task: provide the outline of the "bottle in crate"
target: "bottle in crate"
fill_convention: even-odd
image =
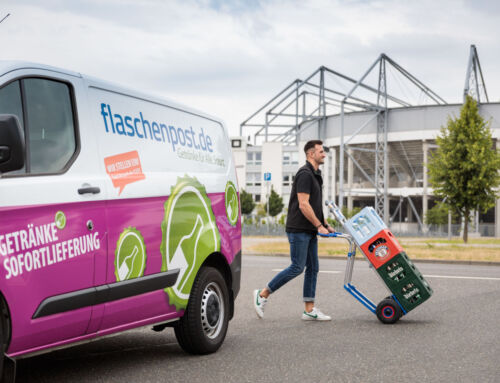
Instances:
[[[388,228],[372,207],[365,207],[357,214],[345,222],[344,226],[353,237],[357,245],[360,246],[365,243],[382,230]]]

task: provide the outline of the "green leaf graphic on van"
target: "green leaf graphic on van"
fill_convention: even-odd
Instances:
[[[60,230],[64,229],[66,225],[66,217],[64,213],[65,212],[59,211],[55,214],[55,223],[56,227]]]
[[[225,201],[226,213],[228,220],[232,226],[235,226],[237,222],[239,213],[239,208],[238,197],[235,185],[230,181],[228,181],[225,191]]]
[[[146,264],[146,249],[143,237],[137,229],[130,227],[123,230],[117,242],[115,253],[115,275],[118,282],[143,276]]]
[[[178,311],[186,308],[193,283],[199,269],[204,260],[212,253],[220,250],[220,237],[210,200],[207,196],[204,186],[199,183],[197,179],[186,176],[178,178],[177,184],[172,188],[172,192],[165,204],[165,216],[162,222],[162,242],[161,247],[162,259],[162,271],[180,269],[179,275],[175,285],[165,289],[169,297],[170,304],[175,306]]]

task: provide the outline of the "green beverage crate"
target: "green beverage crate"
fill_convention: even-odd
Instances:
[[[429,298],[432,294],[433,290],[420,272],[403,251],[396,256],[377,269],[377,271],[391,291],[396,297],[407,312],[411,310]]]
[[[420,273],[404,252],[401,252],[393,258],[389,260],[383,265],[377,269],[377,271],[391,291],[398,288],[403,285],[404,282],[412,278]]]
[[[430,298],[433,293],[433,290],[423,276],[420,274],[409,280],[399,289],[397,291],[393,291],[400,303],[407,312],[412,310],[419,305]]]

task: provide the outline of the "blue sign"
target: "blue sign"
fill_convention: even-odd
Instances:
[[[270,172],[266,172],[265,174],[264,172],[264,181],[271,181],[271,174]]]

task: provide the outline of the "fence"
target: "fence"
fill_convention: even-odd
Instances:
[[[448,225],[428,225],[428,231],[424,232],[419,228],[418,224],[402,224],[395,223],[391,225],[391,230],[393,234],[399,237],[448,237]],[[285,229],[284,225],[271,223],[267,224],[242,224],[242,234],[248,236],[264,235],[277,236],[285,236]],[[495,224],[480,224],[478,232],[481,237],[495,237]],[[451,236],[462,236],[461,229],[461,225],[457,224],[451,226]],[[469,237],[474,237],[478,235],[473,228],[469,228]],[[335,229],[339,231],[344,231],[340,228]]]

